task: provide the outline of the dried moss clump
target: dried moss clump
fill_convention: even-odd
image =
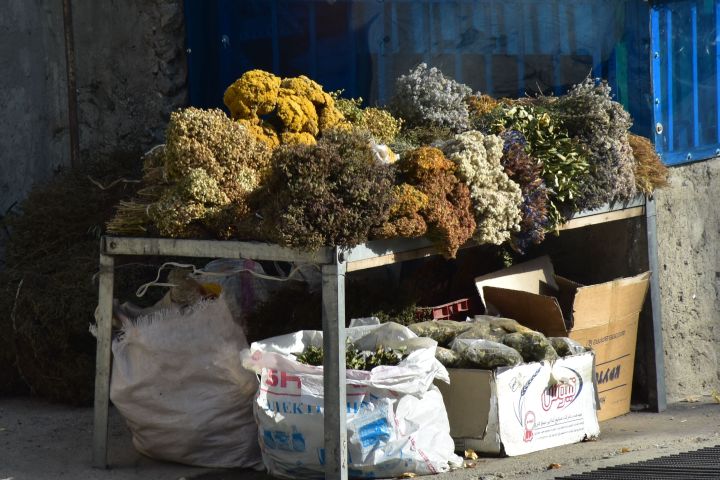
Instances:
[[[283,146],[274,152],[272,172],[261,196],[261,209],[264,219],[264,228],[268,237],[283,245],[313,250],[325,245],[334,246],[354,246],[367,240],[370,229],[385,223],[392,200],[392,172],[390,168],[375,162],[369,139],[364,132],[352,131],[329,131],[315,146],[299,145]]]
[[[344,115],[335,107],[335,99],[321,88],[318,83],[305,76],[281,79],[271,73],[260,70],[252,70],[245,73],[225,90],[224,102],[230,111],[232,118],[246,126],[252,134],[271,148],[275,148],[281,144],[314,144],[318,135],[327,130],[338,127],[345,123]]]
[[[402,75],[396,80],[394,96],[390,105],[390,110],[394,115],[403,119],[410,128],[417,127],[445,127],[457,132],[463,131],[467,129],[469,121],[468,107],[464,100],[473,92],[469,87],[444,76],[440,70],[434,67],[430,68],[424,62],[412,69],[407,75]]]
[[[486,243],[499,245],[510,239],[511,233],[519,230],[520,214],[519,206],[522,200],[520,187],[506,175],[500,162],[503,150],[503,140],[495,135],[485,135],[478,131],[469,131],[457,135],[451,140],[442,145],[442,149],[446,156],[456,164],[459,177],[469,186],[477,229],[472,237],[480,244]]]
[[[632,124],[630,116],[619,103],[612,100],[610,86],[604,81],[598,82],[588,77],[581,83],[572,87],[568,94],[546,102],[553,115],[561,121],[569,134],[582,142],[587,152],[591,178],[585,182],[576,202],[580,209],[596,208],[608,202],[629,200],[636,193],[634,176],[635,160],[628,139],[628,131]]]
[[[652,194],[655,189],[664,187],[668,185],[668,180],[669,170],[661,161],[651,141],[645,137],[629,134],[628,139],[636,161],[635,168],[635,180],[637,189],[647,195]]]
[[[271,150],[240,124],[233,121],[218,109],[207,110],[192,108],[172,112],[166,133],[166,144],[146,157],[144,164],[144,187],[134,201],[121,203],[115,219],[108,224],[109,232],[120,234],[151,234],[148,223],[162,236],[184,238],[213,236],[224,239],[237,235],[235,223],[249,213],[248,196],[257,189],[269,170]]]
[[[548,203],[548,192],[542,177],[542,170],[541,163],[526,152],[527,141],[519,131],[508,130],[500,134],[504,141],[503,154],[501,161],[507,175],[521,187],[523,200],[520,208],[522,219],[520,223],[520,231],[513,234],[512,239],[512,247],[521,254],[532,244],[539,244],[544,240],[546,232],[550,225],[547,207]]]
[[[468,187],[455,176],[455,165],[443,155],[442,151],[433,147],[422,147],[404,154],[397,163],[400,178],[417,189],[428,197],[428,205],[421,212],[428,226],[428,237],[434,241],[443,255],[449,258],[454,258],[460,246],[470,239],[476,226]]]
[[[56,401],[87,406],[92,402],[94,392],[95,340],[88,331],[97,303],[97,287],[93,282],[93,275],[97,272],[100,241],[104,222],[112,215],[114,206],[122,198],[133,194],[138,185],[124,180],[138,177],[136,155],[132,159],[114,158],[88,164],[79,169],[61,171],[46,183],[37,185],[22,204],[4,219],[9,233],[6,248],[5,265],[0,274],[0,371],[0,392],[14,389],[19,376],[32,393]],[[127,299],[142,281],[152,274],[154,268],[117,264],[123,273],[115,278],[117,296]]]

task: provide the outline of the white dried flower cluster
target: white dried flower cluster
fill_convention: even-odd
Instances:
[[[467,86],[444,76],[440,70],[434,67],[429,68],[425,63],[421,63],[406,75],[401,76],[396,80],[395,95],[391,103],[391,110],[393,114],[401,118],[411,127],[419,126],[430,127],[446,127],[458,132],[466,130],[469,124],[469,114],[465,100],[473,91]]]
[[[519,231],[521,218],[520,205],[522,201],[521,187],[507,176],[500,162],[502,155],[503,141],[498,135],[485,135],[478,131],[471,130],[457,135],[451,140],[444,143],[441,148],[447,157],[456,164],[458,176],[469,186],[477,228],[473,238],[480,244],[486,243],[498,245],[510,239],[511,233]]]

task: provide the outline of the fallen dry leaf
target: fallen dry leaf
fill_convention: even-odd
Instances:
[[[396,478],[402,479],[407,478],[413,478],[417,476],[417,474],[412,472],[406,472],[401,474]]]
[[[716,391],[718,390],[713,390],[712,394],[711,394],[715,402],[720,403],[720,392]]]
[[[475,468],[477,464],[476,463],[476,462],[469,460],[465,460],[464,463],[464,468]]]
[[[626,447],[622,447],[620,450],[620,453],[629,453],[631,450],[630,449]]]
[[[471,460],[477,460],[478,458],[478,456],[476,452],[472,449],[466,449],[464,453],[465,458]]]
[[[563,466],[561,464],[557,463],[552,463],[546,468],[549,470],[555,469],[559,469]]]
[[[697,403],[701,401],[701,396],[697,395],[691,395],[681,400],[681,402],[690,403]]]

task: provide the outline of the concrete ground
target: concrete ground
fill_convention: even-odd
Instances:
[[[211,470],[155,461],[134,452],[129,433],[120,416],[113,409],[111,417],[109,459],[111,467],[107,470],[91,469],[92,409],[66,407],[28,398],[0,398],[0,480],[24,480],[67,479],[78,480],[101,479],[124,480],[128,479],[179,480],[263,480],[269,478],[265,474],[246,470]],[[560,447],[513,458],[479,458],[474,467],[437,476],[441,480],[469,480],[522,479],[545,480],[607,466],[629,463],[720,444],[720,405],[709,396],[671,405],[667,411],[659,414],[638,412],[601,423],[602,436],[596,441]]]

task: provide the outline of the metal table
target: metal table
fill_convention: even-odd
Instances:
[[[137,238],[104,236],[101,240],[95,398],[94,411],[93,466],[101,468],[107,467],[108,416],[111,363],[111,332],[114,283],[114,256],[159,256],[246,259],[318,264],[322,272],[322,322],[324,337],[325,443],[326,479],[347,479],[346,395],[345,374],[345,273],[435,255],[437,251],[429,240],[423,238],[374,241],[349,249],[325,247],[315,252],[305,252],[259,242],[166,239],[162,238]],[[578,213],[562,226],[564,230],[646,215],[648,228],[649,261],[652,272],[651,283],[654,340],[651,346],[655,355],[654,397],[657,401],[655,407],[659,412],[665,408],[664,375],[657,276],[654,204],[652,200],[639,197],[627,204]]]

